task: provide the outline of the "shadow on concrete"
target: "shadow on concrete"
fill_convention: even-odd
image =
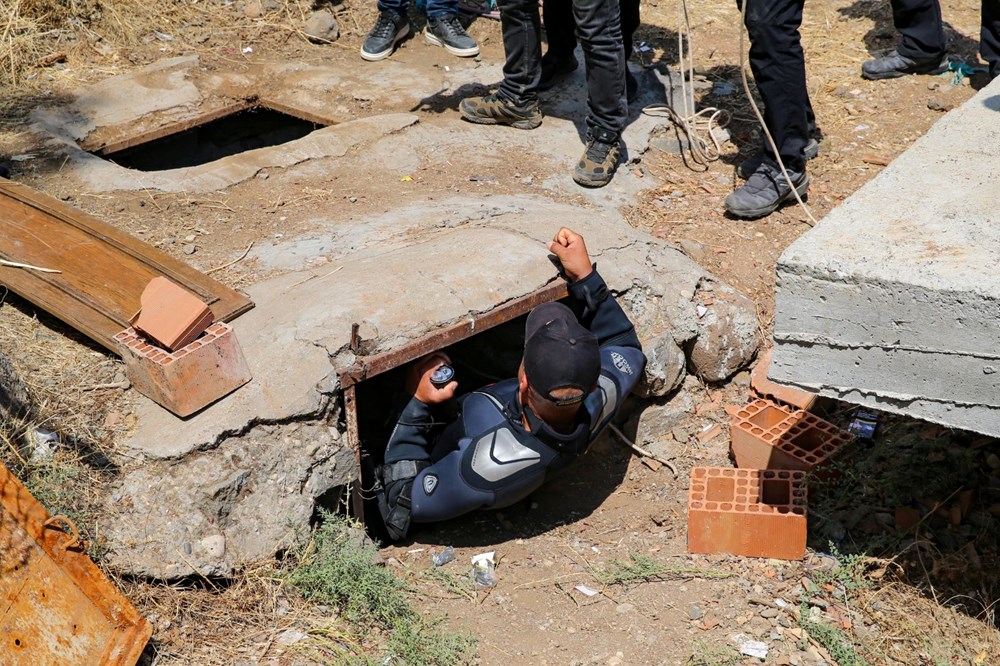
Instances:
[[[983,105],[987,108],[994,111],[1000,111],[1000,95],[994,95],[983,100]]]
[[[865,35],[863,39],[867,49],[871,54],[879,56],[897,47],[899,36],[893,23],[890,3],[879,0],[858,0],[850,6],[838,9],[839,13],[849,18],[866,18],[873,21],[874,25]],[[959,56],[967,62],[976,62],[979,44],[977,40],[970,38],[959,32],[948,23],[944,21],[944,27],[948,53]],[[860,78],[860,68],[857,74]],[[861,63],[857,63],[859,69]]]

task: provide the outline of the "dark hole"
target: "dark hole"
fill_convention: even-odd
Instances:
[[[15,642],[15,646],[20,647],[21,645],[21,640],[19,639],[15,639],[14,644]]]
[[[457,397],[499,381],[516,377],[523,352],[525,315],[453,344],[443,350],[451,359],[459,385]],[[382,464],[386,445],[395,423],[396,410],[406,398],[403,391],[410,363],[361,382],[356,387],[358,429],[361,449],[362,490],[372,488],[374,469]],[[363,492],[365,499],[364,509],[366,528],[370,536],[387,544],[384,526],[376,502],[369,492]],[[440,415],[439,421],[445,424],[452,421],[456,413],[453,409]]]
[[[822,431],[810,428],[795,437],[792,441],[794,445],[807,452],[811,452],[821,447],[827,440]]]
[[[775,479],[765,479],[761,481],[761,499],[764,504],[775,506],[790,505],[790,485],[788,481]]]
[[[103,156],[107,159],[127,168],[143,171],[156,171],[189,167],[208,163],[225,157],[260,148],[278,145],[304,137],[322,125],[263,107],[256,107],[226,116],[180,132]]]

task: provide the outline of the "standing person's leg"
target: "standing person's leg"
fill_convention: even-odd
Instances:
[[[939,0],[892,0],[893,22],[896,29],[900,34],[900,41],[897,49],[882,57],[867,61],[862,66],[862,76],[867,79],[895,78],[907,74],[922,74],[939,73],[947,69],[946,43]]]
[[[619,0],[574,0],[573,7],[577,25],[579,39],[583,49],[587,73],[589,114],[587,118],[588,134],[587,150],[575,169],[574,180],[584,186],[602,186],[609,183],[620,160],[620,136],[627,120],[627,105],[625,91],[625,61],[621,30]]]
[[[634,48],[634,33],[640,24],[640,0],[620,0],[620,16],[625,65],[627,101],[632,102],[637,97],[638,89],[638,82],[628,68],[627,61],[631,58]]]
[[[397,43],[409,35],[411,29],[407,14],[409,0],[379,0],[377,5],[379,14],[375,24],[367,34],[360,51],[361,56],[364,60],[373,61],[381,60],[391,55]]]
[[[804,150],[809,138],[808,110],[810,106],[806,84],[805,61],[798,29],[801,23],[804,0],[747,0],[746,25],[750,38],[749,61],[756,85],[764,102],[764,120],[795,188],[801,196],[808,188]],[[727,197],[725,205],[731,213],[740,217],[754,218],[769,214],[785,201],[795,197],[774,158],[774,152],[766,138],[763,147],[764,158],[745,184]]]
[[[547,90],[564,77],[577,69],[578,62],[574,54],[577,44],[575,19],[573,13],[572,0],[543,0],[543,14],[547,46],[545,54],[542,58],[542,72],[538,90]]]
[[[426,11],[428,19],[424,32],[425,40],[432,45],[443,46],[448,52],[460,57],[472,57],[478,55],[480,51],[477,42],[466,31],[460,22],[458,16],[459,9],[457,0],[427,0]]]
[[[980,54],[989,66],[989,74],[992,79],[1000,77],[1000,0],[982,0],[982,5],[980,49]]]
[[[542,117],[538,107],[537,96],[538,83],[541,75],[541,23],[537,0],[500,0],[501,26],[506,59],[503,70],[504,78],[495,94],[464,99],[460,105],[460,111],[464,119],[481,124],[505,124],[521,129],[533,129],[541,124]]]

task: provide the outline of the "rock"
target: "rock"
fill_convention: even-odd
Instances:
[[[111,518],[106,532],[109,563],[126,573],[160,579],[173,579],[193,575],[229,577],[239,567],[292,547],[308,536],[317,498],[351,482],[357,476],[353,451],[334,445],[325,422],[313,424],[257,426],[241,437],[227,440],[212,450],[192,453],[179,460],[149,460],[140,467],[126,472],[116,490],[106,499],[105,512]],[[295,441],[287,433],[294,428]]]
[[[695,605],[689,609],[688,616],[690,620],[695,621],[701,619],[704,615],[702,610],[699,606]]]
[[[0,352],[0,417],[8,417],[21,418],[29,416],[31,411],[31,405],[27,387],[17,372],[13,364],[7,356]]]
[[[307,35],[312,41],[324,43],[335,42],[339,37],[339,26],[332,12],[328,9],[322,9],[312,13],[305,23],[305,31]]]
[[[954,104],[944,102],[938,99],[932,98],[927,103],[927,108],[934,111],[945,112],[952,110],[954,108]]]
[[[685,389],[680,391],[667,402],[662,404],[656,403],[650,404],[639,414],[636,432],[636,443],[644,446],[668,439],[673,431],[690,413],[695,403],[692,393]]]
[[[678,245],[685,254],[693,260],[697,262],[701,262],[706,258],[707,254],[705,247],[702,243],[689,239],[684,238],[677,241]]]
[[[759,346],[758,323],[754,306],[749,299],[728,287],[717,285],[705,314],[697,320],[698,334],[690,353],[689,368],[692,373],[709,382],[717,382],[725,380],[747,365],[753,358]]]
[[[308,638],[308,634],[296,629],[288,629],[281,633],[274,641],[279,645],[287,647],[299,642]]]
[[[660,397],[667,395],[675,390],[682,383],[685,373],[686,360],[684,353],[669,334],[662,334],[650,342],[646,341],[643,346],[647,359],[644,375],[634,392],[642,398]]]
[[[193,255],[197,250],[196,245],[188,243],[183,245],[182,248],[183,253],[187,255]]]

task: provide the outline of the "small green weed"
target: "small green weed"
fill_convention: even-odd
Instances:
[[[308,600],[333,605],[362,632],[372,635],[371,629],[380,629],[386,634],[385,648],[392,663],[447,666],[463,663],[474,645],[474,639],[466,636],[445,633],[435,628],[436,622],[427,620],[415,611],[409,601],[406,585],[388,570],[375,563],[376,547],[360,539],[357,533],[358,526],[337,515],[326,513],[311,542],[287,576],[287,581]],[[339,638],[332,643],[339,646],[337,651],[329,650],[334,660],[327,663],[370,663],[369,657],[356,651],[359,640],[343,640]]]
[[[736,666],[740,663],[741,657],[733,647],[725,644],[719,645],[714,645],[702,640],[698,640],[694,644],[692,653],[685,662],[685,666]]]
[[[800,613],[799,626],[825,648],[838,666],[868,666],[868,662],[862,656],[858,654],[853,643],[846,634],[838,628],[817,623],[809,620],[809,605],[803,602],[800,606]]]
[[[829,584],[840,585],[848,592],[871,588],[871,582],[866,575],[869,559],[866,553],[852,554],[848,555],[840,552],[835,544],[829,542],[830,553],[837,561],[836,567],[829,571],[816,571],[813,575],[814,581],[821,586]]]
[[[626,585],[630,583],[681,578],[691,578],[696,577],[717,579],[731,577],[730,573],[692,567],[683,567],[668,565],[646,555],[634,553],[630,553],[630,562],[612,559],[606,567],[593,569],[595,577],[602,583],[609,585]]]

